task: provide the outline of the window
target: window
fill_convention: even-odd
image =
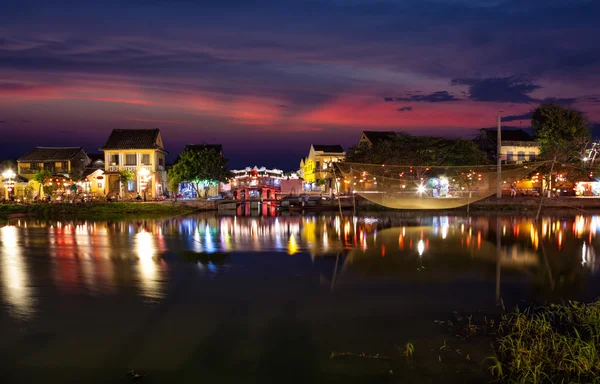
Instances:
[[[98,182],[97,184],[97,188],[100,189],[102,189],[103,185],[102,186],[102,182]]]
[[[514,159],[514,153],[512,151],[508,151],[507,154],[507,161],[513,161]]]
[[[518,160],[520,161],[524,161],[525,159],[525,152],[523,151],[519,151],[518,154]]]
[[[142,165],[150,165],[150,155],[148,154],[143,154],[142,157]]]
[[[320,165],[320,161],[316,161],[316,169],[320,169],[321,163]]]
[[[68,162],[56,162],[55,164],[55,168],[58,170],[68,171]]]
[[[134,192],[135,190],[135,181],[133,180],[129,180],[127,183],[127,188],[128,192]]]
[[[164,159],[163,157],[159,157],[158,161],[159,165],[159,166],[163,166],[164,164]]]
[[[133,166],[137,165],[137,159],[135,154],[126,154],[125,165],[128,166]]]
[[[536,153],[534,152],[529,152],[529,160],[532,161],[530,160],[535,160],[536,156]]]
[[[114,154],[109,158],[111,158],[110,163],[112,165],[119,165],[119,156],[118,154]]]

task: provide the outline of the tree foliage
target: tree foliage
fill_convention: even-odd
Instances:
[[[135,175],[133,171],[125,169],[123,169],[119,171],[119,176],[120,188],[123,195],[124,193],[124,187],[127,183],[129,181],[134,179]]]
[[[227,167],[228,160],[212,148],[205,148],[198,150],[188,150],[183,152],[173,167],[168,173],[169,179],[174,180],[178,183],[184,181],[190,183],[196,191],[197,196],[201,195],[201,188],[205,188],[205,192],[211,184],[215,184],[226,181],[232,176]]]
[[[555,162],[545,164],[537,169],[543,176],[545,190],[555,185],[551,181],[555,175],[562,174],[568,180],[581,180],[587,176],[586,165],[582,160],[586,155],[585,151],[590,139],[589,121],[582,113],[574,109],[566,108],[556,104],[542,104],[533,111],[531,122],[535,137],[540,146],[540,159],[557,160]],[[556,182],[556,187],[563,187],[562,182]]]
[[[135,173],[133,171],[124,169],[119,171],[119,181],[123,183],[126,183],[131,180],[135,177]]]
[[[590,139],[589,121],[582,113],[574,109],[566,108],[556,104],[543,104],[533,111],[531,124],[536,138],[540,146],[541,156],[547,159],[556,159],[562,162],[574,161],[579,162],[585,154],[585,149]]]
[[[33,180],[37,182],[39,184],[38,195],[39,196],[41,195],[41,191],[46,179],[52,178],[52,174],[49,170],[43,169],[39,169],[33,176]]]
[[[381,141],[370,147],[366,145],[359,145],[350,150],[346,160],[352,162],[374,164],[405,165],[419,166],[424,165],[441,165],[450,166],[487,164],[488,160],[485,152],[481,151],[473,141],[458,139],[454,140],[438,137],[414,136],[407,134],[401,134],[388,140]]]

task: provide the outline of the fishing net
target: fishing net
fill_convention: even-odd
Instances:
[[[372,202],[386,207],[398,209],[448,209],[463,206],[496,194],[497,188],[497,165],[467,166],[413,166],[379,165],[343,162],[336,165],[342,174],[336,174],[336,183],[339,191],[351,191]],[[508,190],[512,184],[517,182],[530,175],[547,161],[518,164],[501,165],[501,174],[503,189]]]

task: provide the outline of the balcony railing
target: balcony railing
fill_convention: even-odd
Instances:
[[[122,170],[125,170],[134,172],[138,172],[143,169],[147,169],[148,171],[152,172],[152,167],[150,166],[146,166],[126,165],[112,165],[108,166],[108,172],[118,172]]]

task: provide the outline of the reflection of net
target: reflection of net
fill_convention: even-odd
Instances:
[[[353,190],[359,195],[370,201],[387,207],[399,209],[443,209],[459,207],[496,194],[497,165],[467,166],[414,166],[378,165],[355,163],[340,163],[339,168],[342,174],[339,180],[341,189]],[[501,171],[503,185],[506,190],[511,184],[519,181],[547,162],[536,162],[532,163],[503,165]]]

